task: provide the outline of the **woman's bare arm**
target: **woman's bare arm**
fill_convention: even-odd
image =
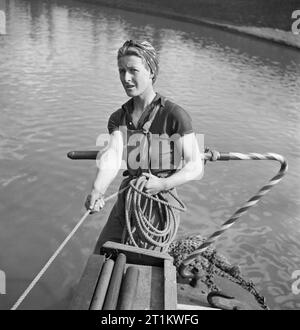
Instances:
[[[86,203],[86,207],[89,209],[95,209],[95,202],[104,195],[107,189],[111,183],[115,178],[120,170],[122,161],[123,145],[123,137],[121,131],[114,131],[110,136],[110,138],[107,150],[102,154],[100,159],[97,162],[98,167],[98,171],[94,182],[92,192],[88,197]],[[100,209],[105,205],[103,199],[100,203]],[[98,212],[98,209],[94,210]]]

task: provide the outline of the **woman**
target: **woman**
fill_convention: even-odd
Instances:
[[[155,195],[163,191],[169,191],[182,184],[200,177],[203,169],[201,157],[192,127],[191,117],[180,107],[154,91],[154,85],[158,72],[158,60],[156,52],[152,45],[147,42],[136,42],[131,40],[125,42],[118,52],[118,65],[121,82],[130,100],[110,116],[108,123],[108,129],[110,136],[108,148],[101,157],[98,165],[99,170],[95,180],[91,194],[87,197],[86,207],[95,213],[104,207],[104,194],[110,184],[116,176],[121,166],[123,152],[126,148],[127,156],[128,177],[123,180],[120,190],[126,187],[132,177],[139,177],[142,173],[147,179],[144,191],[148,194]],[[121,191],[98,241],[97,250],[107,241],[121,242],[125,224],[125,193]],[[164,144],[166,148],[160,148],[159,143],[155,143],[160,137],[169,138],[173,143]],[[129,143],[138,141],[133,134],[142,132],[143,138],[137,143]],[[137,145],[140,146],[137,153]]]

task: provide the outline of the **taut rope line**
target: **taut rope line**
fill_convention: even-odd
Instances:
[[[274,160],[280,162],[281,166],[279,171],[276,176],[271,179],[268,184],[264,186],[251,198],[240,208],[225,222],[223,224],[219,230],[215,232],[211,235],[201,244],[199,248],[190,254],[182,263],[180,267],[180,274],[184,277],[189,277],[194,276],[187,270],[187,266],[199,256],[205,250],[213,243],[227,230],[243,215],[252,207],[257,204],[260,199],[271,190],[274,186],[280,182],[288,169],[288,165],[286,161],[283,156],[273,153],[262,154],[254,153],[245,154],[239,153],[233,153],[221,154],[213,150],[210,155],[207,152],[204,159],[213,161],[220,160]]]
[[[11,310],[16,310],[34,287],[47,270],[62,250],[78,229],[86,219],[90,213],[89,209],[83,216],[70,233],[65,239],[55,252],[50,258],[45,265],[32,281],[13,306],[12,305]],[[104,199],[104,201],[107,201],[113,198],[126,189],[128,187],[126,187],[121,190],[111,195]]]

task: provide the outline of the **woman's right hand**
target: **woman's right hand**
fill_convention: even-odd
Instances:
[[[104,194],[103,194],[95,189],[93,189],[91,193],[91,194],[88,195],[86,199],[85,206],[88,211],[89,209],[91,214],[98,212],[104,207],[105,203],[104,198]]]

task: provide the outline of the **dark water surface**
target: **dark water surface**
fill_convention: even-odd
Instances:
[[[300,267],[299,165],[300,52],[298,51],[205,27],[77,2],[65,1],[36,1],[6,0],[7,36],[0,36],[0,164],[0,269],[6,273],[6,295],[0,295],[0,309],[9,309],[75,225],[84,212],[83,202],[90,189],[96,170],[94,161],[71,161],[66,158],[66,152],[76,149],[94,149],[98,135],[105,132],[109,115],[127,100],[119,81],[116,60],[117,49],[128,38],[147,39],[155,45],[160,52],[161,70],[155,89],[186,108],[192,116],[195,132],[205,134],[205,145],[220,151],[249,152],[275,152],[283,155],[289,160],[289,174],[255,208],[251,210],[218,241],[217,248],[231,261],[240,265],[243,272],[251,278],[265,296],[270,307],[276,309],[300,309],[300,296],[292,293],[292,273]],[[188,208],[181,221],[181,233],[194,232],[209,235],[278,171],[279,163],[267,161],[224,162],[207,164],[203,180],[184,185],[178,189]],[[67,305],[96,239],[113,204],[109,202],[101,215],[90,217],[66,247],[21,306],[25,309],[65,309]],[[121,176],[109,188],[108,195],[116,190]]]

